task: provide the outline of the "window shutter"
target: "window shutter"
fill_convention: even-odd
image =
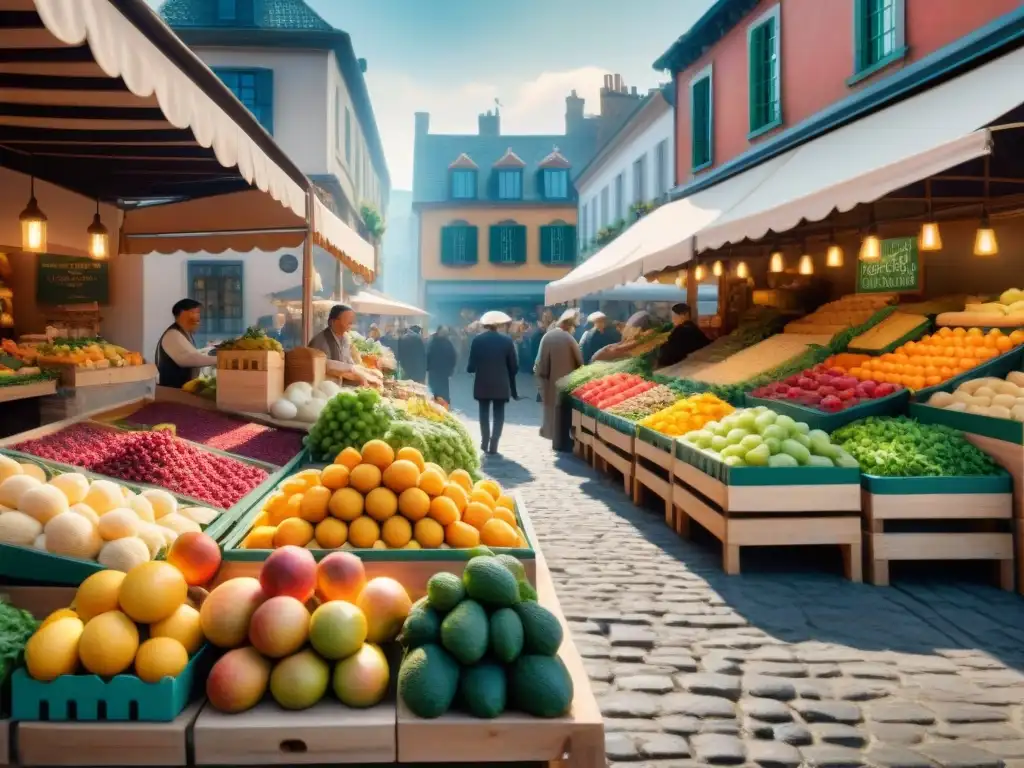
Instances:
[[[441,263],[444,265],[451,265],[454,261],[454,243],[455,227],[446,226],[441,228]]]
[[[540,240],[540,262],[543,264],[550,264],[552,261],[552,239],[554,230],[554,226],[545,225],[539,226]]]
[[[478,260],[478,228],[475,226],[465,226],[461,228],[464,234],[465,240],[465,262],[468,264],[476,264]]]
[[[564,246],[564,254],[563,258],[566,263],[575,263],[577,250],[577,227],[572,225],[565,225],[562,227]]]
[[[867,0],[854,0],[854,74],[864,69],[868,57],[867,53],[869,25],[867,23],[869,8]]]
[[[514,251],[514,261],[518,264],[525,264],[527,260],[527,227],[522,225],[512,228]]]
[[[256,88],[256,98],[260,116],[260,122],[270,135],[274,134],[274,97],[273,69],[260,69],[255,72]]]
[[[761,70],[764,54],[762,33],[763,27],[756,27],[751,33],[748,55],[749,59],[749,126],[751,131],[756,130],[761,124],[760,112],[761,94]]]

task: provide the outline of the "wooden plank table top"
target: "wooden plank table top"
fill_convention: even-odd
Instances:
[[[55,380],[48,381],[39,381],[26,384],[16,385],[12,385],[0,387],[0,403],[17,401],[31,398],[47,396],[55,394],[57,388]]]

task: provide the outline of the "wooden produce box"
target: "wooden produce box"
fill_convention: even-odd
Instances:
[[[612,469],[621,474],[625,492],[632,495],[635,459],[634,448],[636,425],[623,419],[605,414],[598,417],[593,445],[593,460],[595,468],[607,474]]]
[[[284,355],[276,351],[253,351],[231,350],[217,352],[217,405],[219,409],[244,412],[267,413],[271,404],[281,397],[284,391]]]
[[[156,366],[150,363],[136,366],[90,368],[59,364],[48,364],[43,367],[60,373],[61,385],[70,388],[77,388],[143,382],[157,379],[158,373]]]
[[[396,705],[392,699],[368,709],[350,709],[330,696],[310,709],[301,711],[286,711],[271,701],[265,701],[253,709],[239,714],[224,714],[205,704],[195,723],[192,736],[195,765],[266,766],[270,765],[395,763],[396,757]]]
[[[322,351],[308,347],[299,347],[285,353],[285,386],[300,381],[310,383],[314,388],[323,382],[326,377],[326,370],[327,356]]]
[[[673,500],[674,439],[650,429],[640,426],[634,444],[635,459],[633,493],[634,503],[641,505],[648,492],[664,500],[665,510],[665,523],[675,530],[675,516],[676,512]]]
[[[750,467],[730,468],[684,443],[677,442],[673,470],[676,531],[681,535],[688,536],[690,519],[697,522],[723,543],[723,570],[732,575],[740,573],[740,548],[750,546],[837,545],[841,548],[845,575],[853,582],[862,581],[862,553],[860,473],[858,469],[804,467],[792,468]]]
[[[603,720],[581,658],[573,642],[570,629],[561,611],[549,570],[541,552],[537,551],[536,587],[539,602],[558,617],[563,627],[564,637],[559,653],[571,676],[574,688],[574,698],[569,714],[561,718],[545,719],[509,712],[492,720],[483,720],[454,712],[435,719],[422,719],[412,714],[402,701],[398,702],[397,742],[399,763],[430,763],[482,765],[497,762],[548,763],[566,768],[602,768],[606,765]],[[528,520],[524,520],[526,534],[535,540],[535,534]]]
[[[594,460],[593,444],[596,438],[596,420],[585,411],[586,407],[582,402],[571,398],[572,408],[571,424],[574,449],[574,453],[590,463]]]
[[[1014,583],[1014,538],[1010,526],[1013,505],[1010,476],[894,478],[863,475],[862,486],[869,583],[880,586],[889,585],[889,567],[891,562],[917,560],[988,560],[994,563],[999,587],[1012,591]]]
[[[36,381],[31,383],[18,385],[9,385],[0,387],[0,403],[10,402],[20,400],[51,395],[55,394],[57,388],[56,381],[51,380],[49,381]]]

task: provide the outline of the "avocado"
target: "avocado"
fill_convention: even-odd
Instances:
[[[555,656],[524,655],[519,657],[508,672],[509,699],[515,708],[535,717],[552,718],[563,716],[569,711],[573,700],[574,692],[571,676],[560,658]]]
[[[479,545],[465,551],[466,559],[471,559],[475,557],[494,557],[494,552],[488,547],[483,545]]]
[[[475,664],[482,659],[488,648],[488,617],[482,606],[472,600],[464,600],[443,618],[440,631],[441,643],[460,664],[467,665]]]
[[[495,607],[505,607],[510,606],[519,601],[519,591],[516,577],[494,557],[478,557],[469,561],[466,565],[462,578],[466,591],[470,597],[484,604]]]
[[[514,661],[522,651],[524,643],[524,632],[522,622],[514,610],[510,608],[503,608],[496,611],[491,615],[489,624],[490,640],[490,648],[493,655],[500,662],[508,664]]]
[[[458,690],[459,674],[459,667],[453,658],[439,645],[427,644],[409,652],[402,661],[398,675],[398,692],[404,702],[415,715],[424,718],[435,718],[447,713]]]
[[[503,565],[513,574],[517,580],[526,580],[526,572],[524,566],[519,560],[512,556],[507,554],[501,554],[495,557]]]
[[[506,708],[507,692],[506,674],[504,668],[493,662],[484,662],[461,670],[459,682],[459,704],[467,713],[480,718],[495,718],[502,714]]]
[[[525,579],[518,581],[518,585],[520,601],[529,601],[536,602],[538,599],[538,594],[531,584]]]
[[[461,579],[456,575],[446,572],[440,572],[431,576],[427,583],[427,596],[430,606],[442,613],[446,613],[454,608],[466,597],[466,591]]]
[[[524,635],[524,653],[551,656],[556,654],[563,639],[563,631],[561,623],[552,613],[538,603],[534,602],[522,602],[516,604],[513,608],[522,622]]]
[[[398,640],[405,648],[414,648],[425,644],[436,643],[440,642],[440,629],[442,616],[427,604],[413,606],[402,627]]]

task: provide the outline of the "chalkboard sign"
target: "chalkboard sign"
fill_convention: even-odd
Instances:
[[[876,262],[857,261],[857,281],[856,292],[861,293],[917,293],[922,291],[922,274],[917,239],[911,238],[886,239],[881,241],[881,259]]]
[[[109,304],[109,279],[108,262],[104,260],[93,260],[86,257],[72,257],[40,253],[37,257],[37,281],[36,300],[38,304],[49,305],[81,304],[94,302],[102,305]]]

